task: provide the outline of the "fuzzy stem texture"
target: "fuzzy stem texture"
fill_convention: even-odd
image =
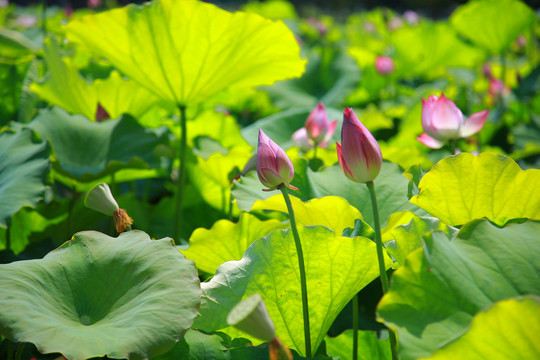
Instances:
[[[365,184],[367,185],[369,191],[371,199],[374,223],[375,229],[375,236],[377,253],[380,273],[380,277],[383,291],[383,294],[387,293],[389,288],[389,284],[385,266],[384,261],[383,246],[381,234],[380,218],[378,206],[375,189],[373,181],[371,181]],[[395,334],[391,329],[388,329],[391,349],[392,353],[392,360],[398,360],[397,351],[397,342]]]
[[[306,357],[311,359],[311,341],[310,332],[309,315],[308,302],[307,285],[304,261],[303,253],[299,235],[298,232],[294,213],[290,199],[287,190],[286,186],[281,185],[280,189],[282,193],[288,209],[291,227],[296,247],[298,259],[300,275],[301,287],[302,305],[304,325],[305,349]]]

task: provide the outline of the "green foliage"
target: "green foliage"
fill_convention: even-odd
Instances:
[[[495,54],[499,54],[508,49],[510,45],[517,37],[528,29],[536,21],[536,17],[534,13],[527,5],[520,1],[514,0],[482,0],[468,3],[458,8],[450,17],[450,21],[453,27],[462,35],[484,48]]]
[[[300,75],[304,70],[304,61],[298,57],[298,45],[287,27],[282,22],[273,22],[253,14],[241,13],[231,14],[213,5],[195,1],[157,0],[141,6],[133,5],[86,17],[70,22],[66,28],[68,39],[85,45],[106,58],[121,71],[162,99],[181,105],[192,105],[207,99],[227,87],[251,87],[259,85],[270,85],[276,81]],[[212,20],[209,27],[208,18]]]
[[[228,326],[225,321],[229,310],[243,298],[257,292],[261,295],[267,306],[270,316],[274,322],[277,336],[288,345],[302,354],[305,348],[302,327],[300,288],[298,277],[298,266],[295,247],[291,231],[275,230],[265,237],[257,240],[248,249],[241,260],[228,262],[220,266],[210,282],[202,284],[204,294],[199,316],[193,327],[208,331],[223,329]],[[307,286],[310,299],[309,305],[310,309],[311,337],[313,350],[317,349],[335,318],[353,295],[378,276],[378,266],[374,242],[365,238],[347,238],[336,235],[326,228],[319,226],[298,228],[303,249],[306,267]],[[235,330],[227,329],[227,333],[236,334]],[[387,258],[386,268],[390,267],[391,261]]]
[[[478,313],[472,320],[470,329],[457,339],[443,347],[427,359],[446,359],[465,358],[473,360],[480,360],[488,357],[493,359],[498,358],[512,359],[533,358],[540,356],[540,347],[536,341],[534,336],[540,328],[540,300],[538,296],[528,295],[530,296],[517,297],[499,301],[486,310]]]
[[[42,197],[46,187],[45,183],[45,179],[48,173],[50,164],[49,159],[50,149],[47,143],[38,139],[33,131],[26,129],[14,133],[7,131],[0,135],[0,199],[0,227],[9,227],[11,216],[22,207],[26,205],[31,206],[35,206]]]
[[[444,233],[436,231],[429,236],[424,237],[424,247],[418,249],[410,254],[403,265],[393,275],[390,292],[384,296],[378,308],[378,315],[386,324],[397,330],[400,341],[400,359],[412,359],[429,356],[445,343],[464,331],[469,327],[474,316],[495,302],[520,295],[531,294],[539,295],[540,281],[536,275],[540,270],[535,259],[540,253],[537,234],[540,229],[540,223],[531,221],[520,224],[512,223],[503,228],[498,227],[486,220],[478,220],[463,227],[454,240],[450,242]]]
[[[422,178],[419,184],[420,193],[410,200],[447,224],[454,225],[461,225],[473,220],[485,217],[500,225],[504,225],[508,220],[520,218],[540,219],[540,196],[535,189],[540,182],[540,171],[533,169],[524,171],[512,160],[506,157],[491,153],[483,153],[477,156],[465,152],[457,156],[448,157],[440,161],[426,174]]]
[[[169,350],[191,325],[198,309],[201,292],[194,265],[178,252],[169,238],[153,241],[144,232],[134,231],[121,234],[118,238],[112,238],[101,233],[88,231],[76,234],[72,239],[42,259],[23,261],[0,265],[0,282],[2,290],[10,296],[2,296],[0,303],[0,331],[12,340],[34,343],[42,353],[60,352],[69,358],[82,359],[105,355],[115,358],[125,358],[144,359]]]

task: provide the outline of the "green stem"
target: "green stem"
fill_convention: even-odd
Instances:
[[[358,318],[359,314],[359,301],[358,294],[356,294],[353,298],[353,360],[357,360],[358,358],[358,338],[359,322]]]
[[[314,147],[313,160],[317,159],[317,153],[318,143],[315,143]]]
[[[311,358],[311,339],[310,334],[309,313],[308,304],[307,285],[304,261],[302,248],[296,224],[295,216],[286,186],[281,185],[280,189],[282,193],[288,209],[291,227],[296,247],[298,259],[300,274],[301,287],[302,305],[304,325],[305,348],[306,356],[307,358]]]
[[[20,342],[18,346],[17,350],[15,354],[15,360],[20,360],[22,355],[25,344],[24,342]]]
[[[11,224],[9,222],[8,225],[6,229],[6,237],[5,248],[6,250],[10,250],[10,228]]]
[[[7,360],[13,360],[14,344],[11,340],[8,340],[7,358]]]
[[[456,153],[457,143],[456,139],[450,139],[449,142],[449,144],[451,155],[455,155]]]
[[[179,242],[181,242],[180,236],[181,230],[182,206],[183,195],[183,191],[185,186],[186,176],[185,164],[187,141],[187,132],[186,107],[182,105],[179,106],[180,114],[180,118],[181,134],[179,150],[179,162],[180,160],[177,184],[174,225],[175,223],[175,239]]]
[[[373,216],[377,254],[378,259],[381,283],[382,284],[383,294],[387,293],[389,288],[389,284],[384,261],[383,248],[381,233],[380,218],[378,206],[375,189],[373,181],[371,181],[365,184],[367,185],[369,191],[371,199]],[[398,360],[397,351],[397,344],[396,337],[394,333],[391,329],[388,329],[392,354],[392,360]]]

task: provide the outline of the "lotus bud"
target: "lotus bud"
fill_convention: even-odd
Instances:
[[[382,155],[381,150],[376,140],[366,127],[359,121],[351,107],[344,110],[344,116],[341,137],[341,145],[337,142],[337,151],[339,163],[345,175],[350,179],[356,182],[365,183],[372,181],[376,178],[380,171],[382,164]]]
[[[305,152],[309,151],[312,147],[313,149],[313,144],[309,138],[305,127],[302,127],[293,133],[292,138],[292,140],[294,144],[300,151]]]
[[[377,56],[375,62],[375,68],[377,72],[381,75],[387,75],[392,73],[395,69],[395,65],[393,59],[389,57],[385,56]]]
[[[329,122],[327,113],[323,104],[319,102],[309,115],[306,121],[305,126],[307,133],[308,137],[316,144],[327,141],[331,138],[335,130],[338,121]]]
[[[259,294],[255,293],[238,303],[229,313],[227,317],[227,323],[250,335],[266,342],[272,341],[275,337],[275,327],[269,315],[263,300]]]
[[[480,131],[483,127],[490,110],[485,110],[472,114],[466,121],[461,111],[453,102],[441,94],[440,98],[434,95],[429,96],[427,100],[422,99],[422,125],[425,133],[416,138],[425,145],[431,148],[437,149],[442,147],[446,141],[470,136]]]
[[[119,207],[116,201],[113,196],[109,187],[106,183],[99,183],[89,190],[84,201],[85,206],[91,209],[102,213],[108,216],[113,216],[114,213]]]
[[[293,190],[299,190],[290,184],[294,176],[294,168],[291,161],[283,150],[267,136],[266,136],[262,130],[259,130],[257,157],[257,174],[262,184],[269,188],[263,190],[265,191],[275,190],[284,185]]]

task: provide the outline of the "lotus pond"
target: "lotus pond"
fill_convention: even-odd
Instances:
[[[475,0],[450,8],[435,20],[421,10],[346,9],[335,14],[308,4],[296,7],[284,0],[252,2],[233,8],[192,0],[160,0],[121,7],[112,2],[89,0],[86,8],[47,4],[21,6],[0,0],[0,359],[219,359],[540,359],[540,301],[540,64],[538,11],[519,0]]]

